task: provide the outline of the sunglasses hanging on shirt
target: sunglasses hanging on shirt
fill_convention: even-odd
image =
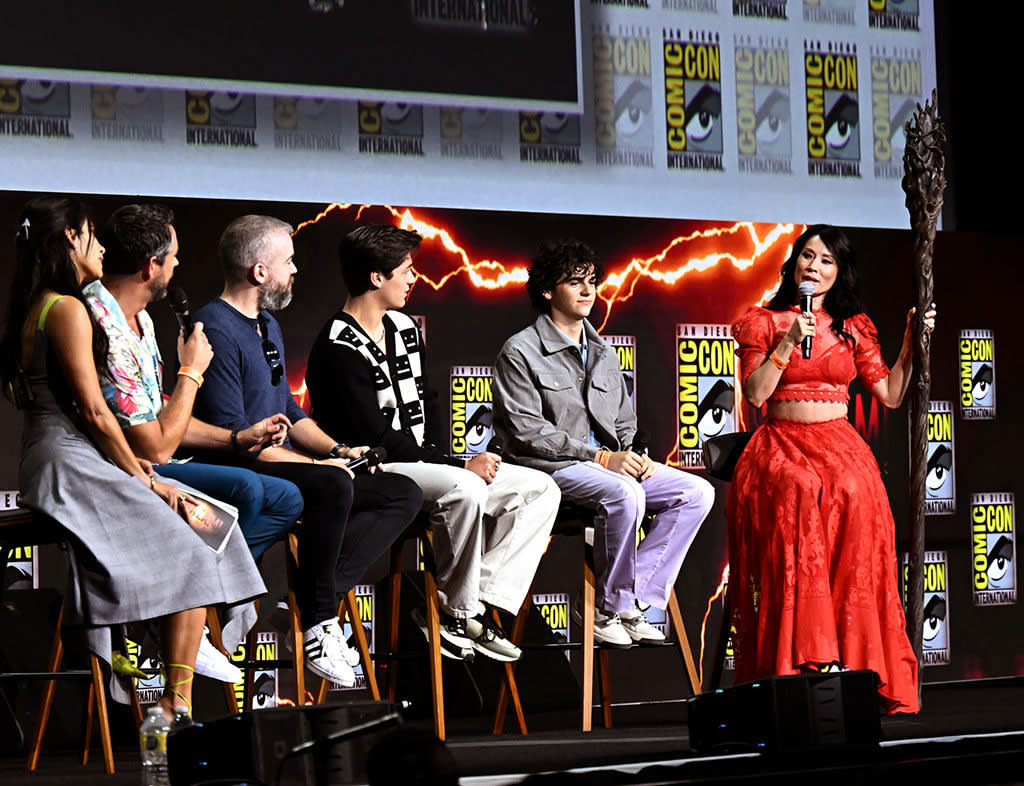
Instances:
[[[257,318],[260,331],[263,339],[262,346],[264,357],[270,369],[271,377],[271,384],[276,387],[281,383],[284,375],[284,370],[279,350],[275,343],[269,339],[267,324],[264,316],[261,311]]]

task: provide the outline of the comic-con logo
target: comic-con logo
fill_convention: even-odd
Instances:
[[[453,457],[470,458],[486,450],[492,436],[493,406],[493,368],[488,366],[459,366],[451,368],[450,385],[451,414],[450,425],[450,453]]]
[[[299,98],[287,96],[279,96],[273,98],[274,143],[276,149],[293,149],[315,151],[342,151],[342,137],[340,133],[344,103],[320,98]]]
[[[445,158],[502,160],[502,113],[492,110],[452,107],[441,107],[439,111],[440,129],[440,155]]]
[[[91,130],[93,139],[127,142],[160,143],[164,141],[163,109],[163,91],[150,88],[109,85],[91,85],[90,90],[90,102],[92,123]]]
[[[550,113],[520,112],[519,120],[520,161],[569,164],[581,164],[580,143],[580,117],[563,113]]]
[[[787,39],[754,38],[748,35],[735,37],[735,67],[738,161],[740,172],[791,173],[792,146],[789,49]]]
[[[733,0],[733,13],[735,17],[759,19],[773,19],[788,20],[787,5],[787,0]]]
[[[570,640],[569,611],[569,599],[567,593],[541,593],[533,595],[532,600],[533,604],[551,631],[554,642],[558,644],[568,644]],[[565,655],[568,659],[571,653],[566,649]]]
[[[162,670],[157,644],[149,637],[144,637],[141,642],[137,643],[131,639],[126,639],[129,660],[134,667],[146,675],[144,679],[133,675],[137,697],[140,704],[145,705],[154,703],[163,695],[165,682]]]
[[[1015,536],[1015,502],[1013,493],[975,493],[971,498],[972,581],[975,606],[1008,605],[1016,603]]]
[[[5,563],[6,567],[1,581],[3,589],[18,590],[38,589],[39,585],[38,556],[38,549],[33,546],[21,546],[17,547],[5,547]]]
[[[357,624],[361,625],[368,647],[372,652],[374,644],[374,611],[375,591],[373,585],[356,585],[354,589],[359,618]],[[350,688],[346,688],[336,683],[332,683],[330,690],[352,690],[365,688],[368,680],[361,661],[353,669],[356,677],[355,684]],[[343,627],[343,634],[350,648],[356,649],[357,642],[352,620],[346,610]]]
[[[956,512],[955,471],[955,452],[953,434],[953,420],[952,401],[930,401],[927,419],[927,469],[925,495],[925,514],[950,514]]]
[[[959,377],[961,417],[965,419],[994,419],[996,415],[995,367],[994,356],[994,333],[990,330],[969,330],[961,330],[959,345]]]
[[[728,325],[710,324],[679,324],[677,328],[678,405],[677,410],[677,465],[688,468],[703,468],[701,446],[707,438],[735,431],[736,392],[735,387],[735,344]]]
[[[924,665],[946,665],[950,663],[949,609],[947,583],[947,553],[943,551],[926,551],[924,555],[924,615],[922,637],[923,661]],[[908,595],[909,571],[908,555],[903,553],[902,592],[905,608]]]
[[[645,28],[627,28],[620,26],[614,32],[605,24],[595,29],[593,41],[593,64],[596,159],[599,164],[653,167],[653,135],[650,31]]]
[[[252,670],[251,695],[248,709],[263,709],[278,706],[278,671],[275,667],[270,669],[256,668]],[[277,660],[278,645],[276,632],[258,632],[252,654],[251,660],[270,662]],[[243,640],[231,655],[231,661],[244,670],[243,663],[250,659],[247,647],[247,641]],[[233,685],[236,702],[239,707],[245,708],[245,688],[246,680],[243,676],[243,680]]]
[[[663,56],[664,61],[667,164],[670,169],[723,170],[723,145],[720,50],[718,33],[689,31],[687,35],[677,30],[666,30],[664,35]]]
[[[905,128],[922,96],[922,73],[919,50],[902,50],[892,51],[883,47],[873,47],[871,55],[872,126],[874,166],[876,178],[900,179],[903,175],[903,165],[902,160],[905,147]]]
[[[636,411],[636,341],[635,336],[615,335],[606,335],[602,337],[606,342],[616,353],[627,391],[634,409]]]
[[[257,144],[255,135],[256,123],[255,96],[232,92],[186,91],[186,143],[194,145],[221,146],[241,148],[256,148]]]
[[[858,0],[803,0],[803,20],[807,22],[834,25],[855,25],[855,7]]]
[[[869,27],[892,30],[919,31],[919,0],[868,0],[869,14]]]
[[[0,135],[46,138],[72,138],[70,127],[70,86],[66,83],[47,81],[12,79],[0,79]]]
[[[359,153],[380,154],[414,156],[423,156],[423,138],[424,126],[422,106],[403,103],[358,102]]]
[[[806,94],[806,114],[808,169],[810,175],[849,177],[860,177],[859,102],[856,44],[841,42],[830,42],[823,48],[819,42],[805,42],[804,67]]]

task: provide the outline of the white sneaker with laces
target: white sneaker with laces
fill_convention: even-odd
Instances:
[[[617,648],[628,648],[632,646],[633,640],[625,630],[618,614],[614,613],[608,614],[595,607],[594,612],[594,638],[596,642]],[[578,599],[573,608],[572,615],[577,624],[582,625],[583,618],[581,604]]]
[[[620,612],[619,615],[623,629],[632,640],[642,644],[659,643],[665,642],[666,638],[664,634],[650,623],[638,605],[632,612]]]
[[[242,681],[243,677],[242,671],[230,661],[226,655],[214,647],[204,631],[196,658],[195,669],[196,673],[224,682],[234,684]]]
[[[330,619],[315,625],[305,631],[303,637],[306,666],[316,675],[345,687],[355,686],[355,673],[344,657],[340,643],[332,628],[336,627],[335,620]]]
[[[359,664],[361,660],[358,650],[350,646],[344,635],[344,629],[341,621],[337,616],[332,620],[334,624],[330,628],[331,634],[338,640],[341,646],[341,653],[343,658],[348,665],[353,668]]]

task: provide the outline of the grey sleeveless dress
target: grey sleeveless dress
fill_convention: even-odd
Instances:
[[[226,604],[223,643],[231,650],[257,619],[251,600],[267,591],[238,529],[219,556],[150,488],[109,461],[83,432],[56,357],[49,353],[45,332],[37,330],[27,377],[34,399],[26,410],[20,475],[21,505],[46,514],[64,526],[72,536],[72,576],[65,601],[70,622],[85,625],[90,649],[109,663],[111,656],[110,625],[159,618],[181,610]],[[115,679],[111,685],[113,698],[126,702],[129,695]]]

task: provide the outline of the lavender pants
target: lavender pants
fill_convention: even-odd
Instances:
[[[640,482],[629,476],[615,473],[593,462],[581,462],[553,472],[552,477],[562,491],[563,499],[594,510],[594,553],[597,581],[596,604],[608,613],[632,610],[636,601],[664,609],[687,552],[714,501],[714,488],[702,478],[655,462],[656,474]],[[647,513],[655,514],[645,538],[638,546],[637,536],[640,525]]]

